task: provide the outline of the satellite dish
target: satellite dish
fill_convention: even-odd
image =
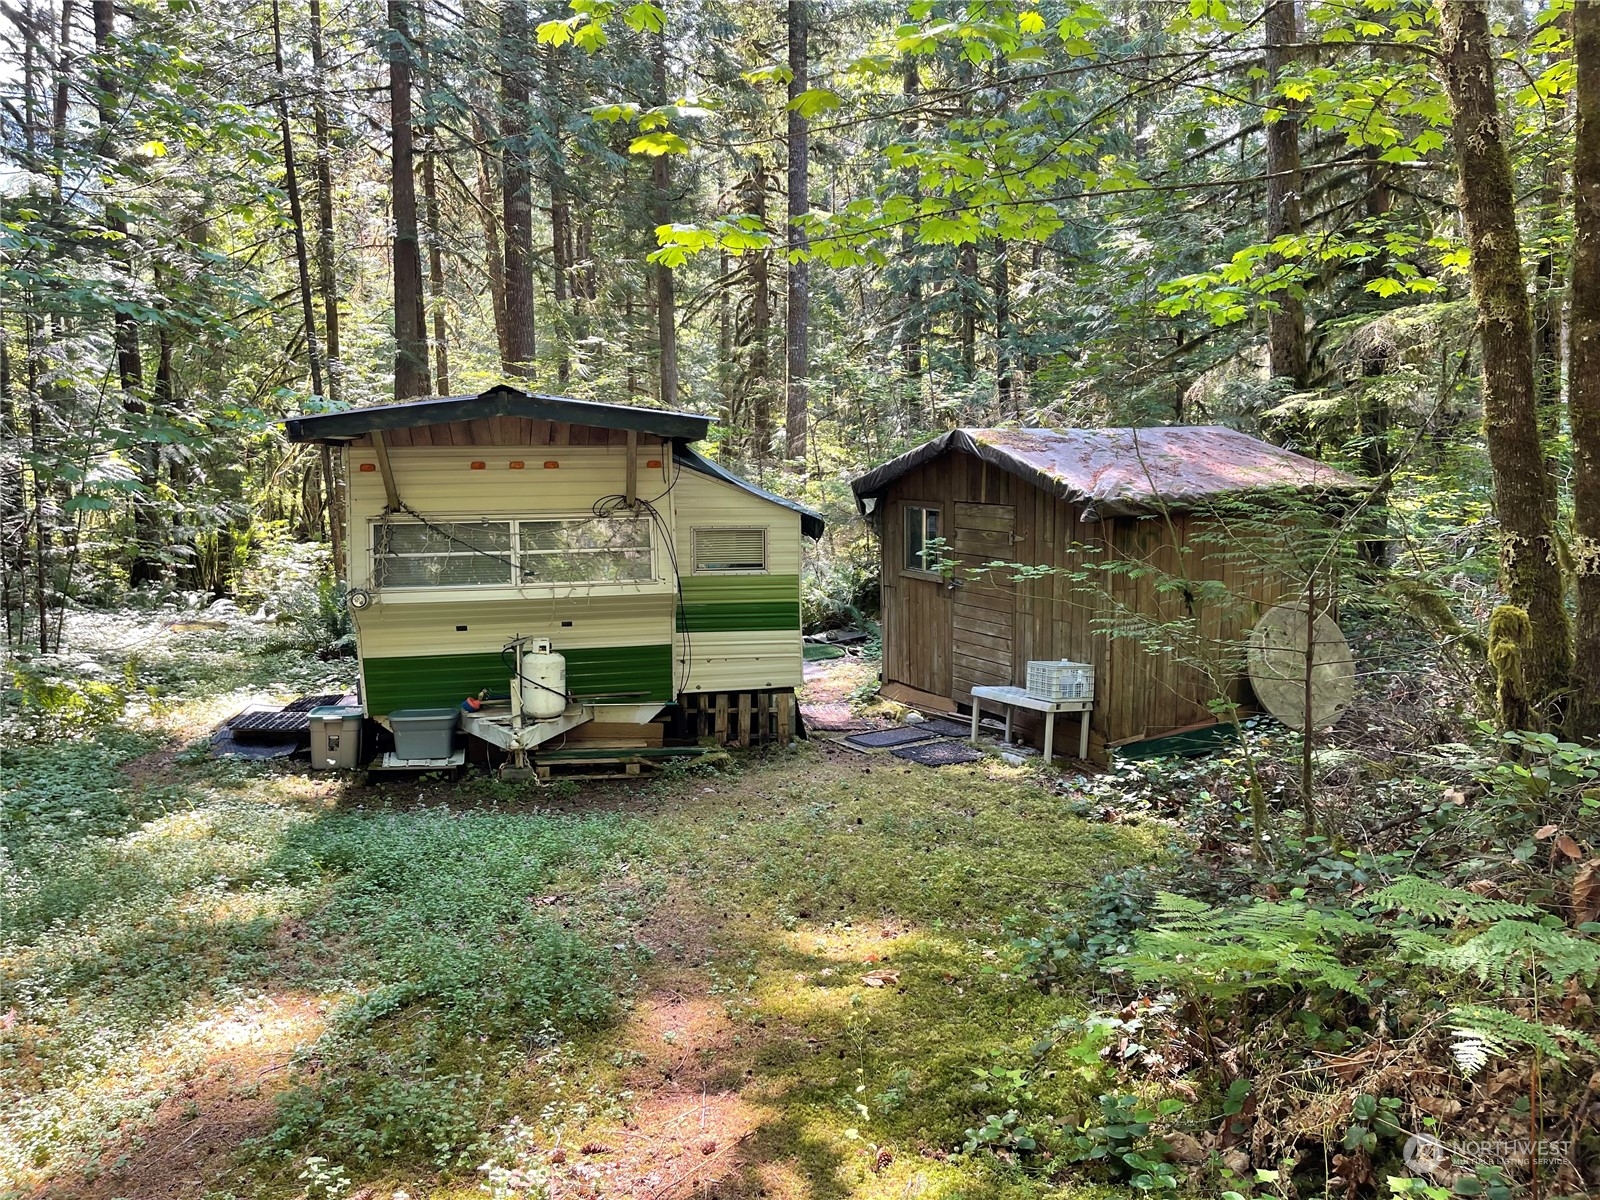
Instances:
[[[1306,710],[1307,612],[1305,605],[1281,604],[1268,609],[1251,632],[1247,652],[1248,672],[1257,698],[1270,713],[1288,727],[1298,730],[1304,727]],[[1311,723],[1314,728],[1329,724],[1353,701],[1355,666],[1353,655],[1338,625],[1325,613],[1318,613],[1311,625]]]

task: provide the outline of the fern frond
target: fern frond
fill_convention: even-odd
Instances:
[[[1535,906],[1481,896],[1463,889],[1449,887],[1435,881],[1413,876],[1401,876],[1390,885],[1366,897],[1366,902],[1378,911],[1396,911],[1437,920],[1483,922],[1522,917],[1537,917],[1541,911]]]
[[[1470,1005],[1454,1008],[1451,1013],[1451,1031],[1454,1038],[1453,1055],[1464,1074],[1469,1076],[1486,1065],[1491,1057],[1505,1057],[1518,1048],[1534,1048],[1557,1061],[1566,1062],[1568,1056],[1561,1043],[1565,1040],[1591,1053],[1600,1054],[1600,1042],[1585,1033],[1562,1026],[1526,1020],[1500,1009],[1486,1006]]]
[[[1156,903],[1161,918],[1155,928],[1136,934],[1130,953],[1103,959],[1103,965],[1127,971],[1136,981],[1196,989],[1224,997],[1254,987],[1328,988],[1366,999],[1359,971],[1343,962],[1339,955],[1350,943],[1375,934],[1373,926],[1349,913],[1317,909],[1300,901],[1258,902],[1242,908],[1215,908],[1185,898],[1161,896]]]
[[[1507,993],[1519,989],[1532,963],[1547,974],[1557,986],[1575,977],[1587,985],[1600,978],[1600,942],[1574,933],[1566,928],[1519,920],[1500,920],[1466,940],[1454,944],[1424,930],[1396,931],[1395,941],[1404,959],[1426,966],[1476,977],[1480,982]]]

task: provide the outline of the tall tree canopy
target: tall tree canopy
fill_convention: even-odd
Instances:
[[[841,507],[844,475],[950,425],[1228,422],[1368,474],[1363,554],[1380,574],[1398,561],[1441,596],[1459,546],[1502,567],[1504,597],[1529,611],[1529,685],[1553,721],[1569,693],[1569,604],[1590,592],[1592,451],[1565,347],[1581,357],[1595,277],[1571,216],[1593,197],[1593,154],[1574,153],[1578,68],[1572,7],[1391,0],[1089,0],[1083,3],[613,3],[609,0],[368,0],[332,9],[314,0],[16,1],[0,17],[13,72],[5,77],[0,340],[5,605],[12,641],[47,646],[59,602],[123,584],[225,589],[252,540],[332,535],[341,492],[332,464],[283,444],[272,423],[290,410],[485,386],[502,378],[598,400],[673,404],[718,415],[721,457]],[[1405,541],[1417,493],[1443,477],[1456,500],[1423,516],[1457,541]],[[1594,688],[1592,595],[1580,607],[1578,692]]]

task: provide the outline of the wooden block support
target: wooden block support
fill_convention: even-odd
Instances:
[[[751,717],[752,713],[751,696],[748,692],[739,694],[738,705],[738,744],[742,747],[748,747],[751,743]]]
[[[727,744],[729,737],[729,710],[727,693],[718,693],[715,702],[715,736],[719,743]]]
[[[781,692],[775,697],[776,708],[777,739],[781,745],[788,745],[792,739],[792,722],[793,718],[792,707],[792,696],[786,692]]]

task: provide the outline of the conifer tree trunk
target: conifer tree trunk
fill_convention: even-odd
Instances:
[[[1302,232],[1301,199],[1302,182],[1297,104],[1273,97],[1273,106],[1287,109],[1286,114],[1267,126],[1266,234],[1269,241]],[[1270,374],[1290,380],[1295,388],[1304,387],[1308,366],[1304,304],[1287,286],[1269,293],[1277,308],[1268,315]],[[1269,85],[1275,87],[1293,59],[1302,36],[1298,0],[1272,0],[1265,12],[1266,63]],[[1281,265],[1282,260],[1274,255],[1268,267]]]
[[[1002,239],[996,239],[994,284],[995,344],[997,396],[1001,417],[1017,416],[1014,388],[1010,323],[1010,278],[1007,243]]]
[[[337,281],[330,127],[327,104],[327,79],[320,0],[309,0],[309,39],[314,78],[311,99],[315,148],[313,165],[316,188],[318,230],[315,253],[319,289],[323,303],[325,382],[329,399],[337,403],[342,397],[342,366],[340,353],[339,295]],[[320,459],[334,573],[337,578],[347,577],[344,518],[345,504],[337,461],[331,446],[320,447]]]
[[[738,389],[749,417],[751,452],[754,463],[763,464],[770,452],[773,402],[769,346],[772,334],[772,308],[770,258],[766,249],[749,254],[749,318],[740,342],[750,350]],[[754,160],[744,204],[765,229],[767,223],[768,182],[764,164],[759,157]]]
[[[678,353],[676,319],[675,281],[671,268],[662,262],[654,266],[654,278],[658,380],[658,396],[665,405],[676,405],[678,396]],[[652,159],[653,212],[656,225],[670,224],[672,216],[671,187],[671,166],[668,155],[662,154]],[[665,33],[659,32],[655,35],[652,54],[653,89],[656,104],[667,104]]]
[[[1483,364],[1484,429],[1501,532],[1501,584],[1510,603],[1526,612],[1531,626],[1523,673],[1536,713],[1548,713],[1558,706],[1571,670],[1572,634],[1563,603],[1563,584],[1555,545],[1556,496],[1544,463],[1537,419],[1529,304],[1522,271],[1512,178],[1503,142],[1486,3],[1481,0],[1445,0],[1441,30],[1441,65],[1450,108],[1458,166],[1461,209],[1470,249],[1472,285]]]
[[[418,230],[412,121],[410,22],[406,0],[388,0],[389,88],[391,110],[393,255],[395,352],[395,397],[401,400],[428,394],[429,379]]]
[[[421,165],[423,185],[423,221],[426,233],[428,257],[428,285],[427,308],[431,316],[435,388],[440,395],[450,395],[447,312],[443,266],[442,223],[436,169],[438,150],[438,132],[431,98],[423,118],[423,151]],[[431,96],[438,84],[432,64],[432,47],[426,24],[426,4],[418,6],[418,32],[421,40],[422,62],[425,95]]]
[[[484,268],[489,282],[492,313],[498,348],[502,365],[511,360],[507,338],[505,269],[497,210],[500,206],[491,145],[494,135],[480,116],[474,115],[474,138],[477,144],[476,161],[476,204],[484,239]]]
[[[326,68],[320,0],[310,0],[310,47],[315,80],[311,97],[315,146],[314,173],[316,183],[318,234],[316,248],[318,287],[323,301],[324,355],[327,368],[327,386],[330,399],[340,400],[342,385],[340,377],[340,337],[331,156],[331,137],[326,95]]]
[[[553,298],[558,319],[568,319],[569,290],[572,255],[571,220],[571,205],[562,184],[553,170],[551,182],[551,234]],[[558,382],[564,386],[570,381],[570,360],[567,330],[558,326],[553,333],[556,344]]]
[[[786,457],[802,460],[806,452],[808,416],[809,334],[809,263],[798,256],[806,251],[810,242],[802,224],[809,211],[809,121],[795,106],[788,110],[787,139],[788,246],[790,255],[786,317],[786,346],[787,370],[785,445]],[[791,104],[809,88],[808,56],[808,14],[805,0],[787,0],[788,64],[791,74],[787,92]]]
[[[280,2],[272,0],[270,7],[272,27],[274,63],[277,86],[276,106],[279,118],[285,190],[289,204],[302,318],[305,329],[312,393],[320,398],[325,396],[321,343],[317,330],[308,242],[305,233],[304,212],[298,180],[297,161],[294,147],[284,62]]]
[[[901,234],[901,265],[909,272],[901,339],[902,368],[907,378],[907,392],[913,401],[921,397],[923,362],[923,339],[922,282],[915,256],[916,240],[913,228],[908,224]],[[902,94],[908,107],[921,90],[920,69],[915,56],[907,54],[903,60]],[[920,190],[915,169],[908,169],[904,174],[906,189],[911,196],[919,197]],[[909,119],[902,123],[902,134],[909,139],[916,133],[917,122]]]
[[[436,150],[436,132],[430,128],[427,147],[423,157],[424,213],[428,239],[429,287],[436,387],[439,395],[449,395],[451,390],[449,368],[447,307],[443,261],[442,224],[435,166]]]
[[[1394,464],[1390,446],[1391,416],[1389,400],[1381,384],[1365,384],[1360,396],[1357,418],[1361,440],[1360,460],[1362,473],[1375,487],[1363,518],[1363,536],[1357,548],[1364,562],[1377,569],[1389,565],[1389,473]],[[1388,167],[1379,160],[1379,149],[1372,147],[1367,150],[1368,173],[1365,215],[1375,221],[1387,214],[1392,206],[1393,192],[1388,179]],[[1363,378],[1382,379],[1388,372],[1392,349],[1386,333],[1362,349],[1360,363]],[[1381,269],[1377,261],[1368,266],[1368,274],[1375,278]]]
[[[502,9],[501,42],[502,93],[502,168],[506,334],[503,366],[509,376],[532,378],[535,370],[536,342],[532,236],[533,199],[529,141],[530,97],[528,27],[525,0],[505,0]]]
[[[1577,65],[1576,101],[1577,115],[1573,169],[1574,237],[1571,267],[1569,405],[1574,454],[1573,499],[1574,507],[1573,554],[1576,578],[1576,646],[1573,699],[1566,732],[1571,739],[1600,737],[1600,5],[1579,3],[1573,10],[1574,61]]]
[[[129,567],[129,582],[136,586],[159,578],[158,554],[160,534],[154,500],[158,483],[158,459],[154,441],[131,454],[137,464],[140,486],[133,499],[134,551]],[[118,312],[113,315],[113,339],[116,367],[124,411],[134,418],[136,428],[149,413],[144,394],[144,377],[138,325],[132,313]],[[96,76],[97,110],[101,133],[101,153],[109,159],[115,155],[116,128],[120,117],[120,86],[116,68],[102,63]],[[109,196],[103,216],[108,229],[117,237],[115,255],[119,269],[132,281],[136,269],[131,256],[127,219]],[[112,54],[115,35],[115,9],[112,0],[93,0],[92,13],[96,51],[104,57]]]
[[[976,245],[969,242],[959,248],[957,256],[957,287],[960,304],[959,331],[960,358],[963,381],[969,384],[976,378],[976,340],[978,319],[977,292],[979,287]]]

